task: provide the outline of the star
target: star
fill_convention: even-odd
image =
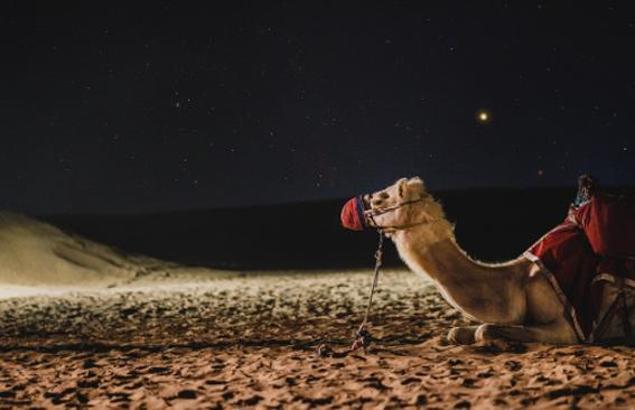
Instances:
[[[479,123],[484,124],[488,124],[491,120],[491,113],[484,109],[482,109],[476,112],[476,119]]]

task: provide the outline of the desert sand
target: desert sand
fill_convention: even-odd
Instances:
[[[362,318],[372,280],[372,271],[237,272],[186,267],[141,256],[130,255],[19,215],[0,213],[0,407],[189,408],[416,408],[592,408],[635,407],[635,355],[630,347],[511,345],[502,351],[492,346],[448,346],[444,338],[450,326],[468,323],[445,303],[431,283],[403,269],[382,273],[370,318],[374,342],[366,352],[345,353]],[[326,344],[325,355],[317,355],[317,346]]]
[[[503,352],[488,346],[460,347],[446,345],[444,335],[450,325],[464,322],[456,311],[448,307],[431,284],[406,271],[393,271],[382,274],[371,317],[374,342],[366,355],[361,350],[349,355],[342,354],[362,317],[372,276],[371,271],[323,272],[233,273],[183,269],[179,271],[150,273],[129,283],[107,287],[64,288],[18,289],[14,296],[6,295],[0,302],[0,360],[0,406],[28,407],[77,406],[152,408],[174,407],[231,408],[311,408],[315,407],[388,408],[422,407],[433,408],[566,408],[631,407],[635,405],[635,370],[632,348],[622,347],[524,345]],[[317,344],[326,342],[337,354],[320,358],[316,353]]]

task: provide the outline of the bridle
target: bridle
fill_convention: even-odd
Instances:
[[[419,225],[430,224],[437,221],[439,219],[422,221],[404,225],[396,226],[383,226],[378,224],[374,218],[381,215],[394,211],[402,207],[425,201],[423,197],[416,199],[402,202],[387,208],[376,210],[371,209],[362,211],[368,226],[377,229],[379,236],[379,240],[377,249],[375,253],[375,264],[373,280],[364,317],[355,334],[355,338],[347,353],[353,352],[361,347],[366,351],[373,339],[370,333],[367,329],[368,319],[370,312],[374,295],[378,281],[380,269],[382,265],[383,249],[383,238],[387,230],[402,230]],[[321,354],[319,348],[317,354]]]

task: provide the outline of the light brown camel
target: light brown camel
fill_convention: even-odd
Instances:
[[[445,300],[469,318],[482,323],[478,326],[454,327],[448,332],[448,339],[451,343],[466,344],[481,342],[509,340],[524,342],[541,342],[559,344],[581,343],[564,308],[554,289],[537,264],[523,256],[504,263],[484,263],[470,257],[457,244],[451,223],[446,219],[441,205],[427,192],[423,180],[417,178],[403,178],[387,188],[362,196],[366,209],[366,220],[372,226],[380,229],[394,242],[401,258],[415,274],[431,278]],[[606,338],[621,336],[620,326],[613,323],[605,333]],[[615,292],[615,287],[605,285],[604,292]]]

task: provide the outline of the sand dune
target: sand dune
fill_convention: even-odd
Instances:
[[[233,276],[231,273],[207,269],[191,268],[141,255],[132,255],[116,249],[61,230],[53,226],[22,215],[8,212],[0,212],[0,282],[3,286],[0,290],[0,297],[46,293],[59,294],[73,289],[80,290],[119,286],[133,283],[138,286],[144,283],[156,283],[157,279],[164,284],[170,275],[177,275],[179,282],[188,281],[188,278],[197,280]]]
[[[0,282],[8,284],[23,285],[65,285],[88,284],[112,284],[132,279],[142,268],[142,264],[124,256],[112,248],[92,242],[83,238],[65,233],[52,226],[18,214],[2,212],[0,218]]]

